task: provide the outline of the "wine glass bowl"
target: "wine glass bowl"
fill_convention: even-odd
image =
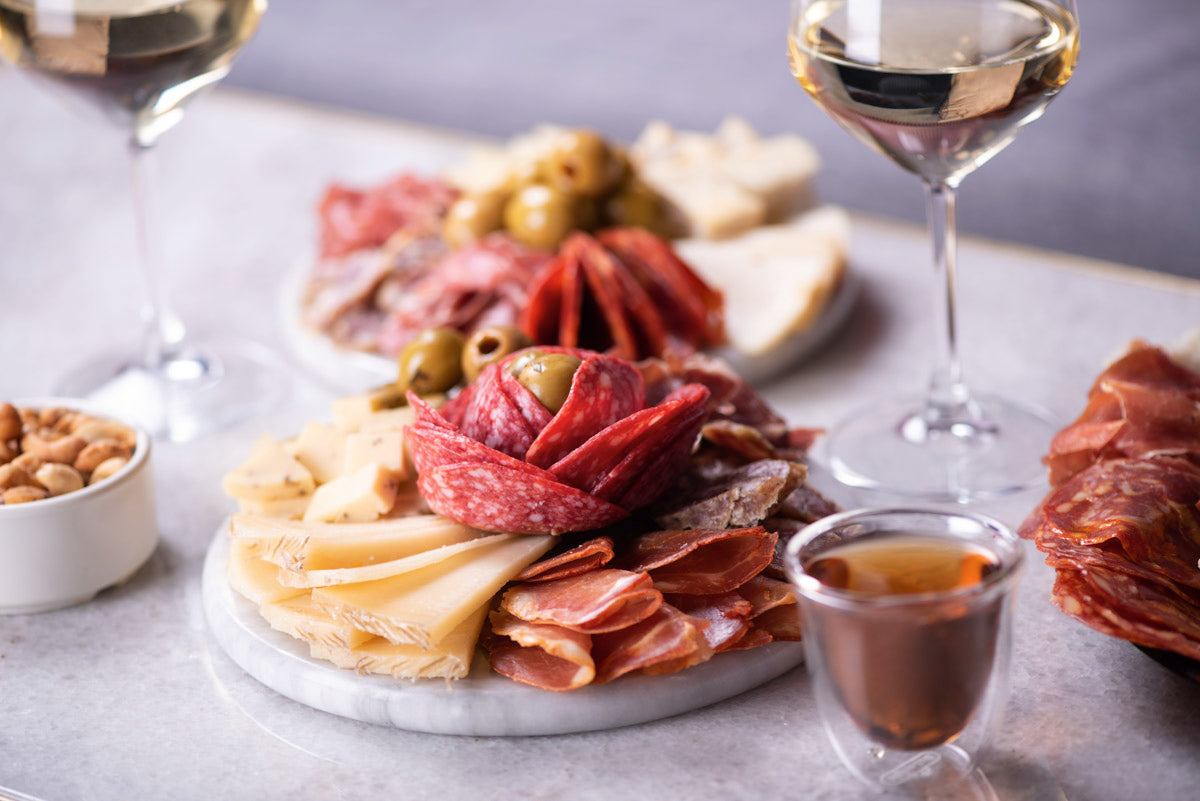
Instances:
[[[899,497],[958,502],[998,497],[1022,490],[1043,480],[1038,458],[1057,426],[1045,411],[1001,396],[972,394],[964,380],[958,355],[956,291],[956,191],[962,179],[1004,149],[1022,128],[1042,115],[1047,105],[1072,76],[1078,52],[1078,27],[1074,0],[793,0],[788,45],[793,75],[820,107],[855,137],[921,179],[925,188],[935,270],[933,367],[925,395],[891,400],[856,412],[831,429],[825,448],[830,469],[843,483]]]

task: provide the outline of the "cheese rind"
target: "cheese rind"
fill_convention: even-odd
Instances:
[[[388,512],[394,504],[399,484],[399,478],[395,472],[378,463],[370,463],[350,474],[339,477],[317,488],[303,516],[304,521],[345,522],[365,522],[375,520]]]
[[[477,608],[485,603],[509,580],[550,548],[556,538],[544,536],[521,536],[493,545],[459,554],[437,564],[389,578],[369,582],[312,589],[313,601],[329,610],[334,618],[378,635],[395,644],[412,644],[424,649],[430,649]]]
[[[293,597],[262,603],[259,608],[259,612],[271,627],[310,644],[310,652],[313,648],[350,650],[374,638],[372,634],[358,630],[334,619],[325,611],[313,603],[310,594],[306,592]]]
[[[247,460],[224,476],[221,484],[226,494],[238,500],[270,502],[308,496],[315,490],[315,482],[311,472],[288,452],[282,444],[264,432],[255,443]]]
[[[230,553],[226,571],[231,588],[257,605],[278,601],[304,594],[305,590],[283,585],[278,579],[278,567],[260,557],[255,542],[247,540],[235,540],[230,542]]]

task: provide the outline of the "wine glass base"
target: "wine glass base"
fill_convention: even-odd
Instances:
[[[140,426],[154,438],[177,442],[189,441],[267,412],[283,399],[290,379],[271,350],[251,341],[223,341],[199,346],[190,345],[177,350],[159,364],[150,368],[133,352],[102,353],[67,373],[55,389],[56,394],[86,399],[98,409]]]
[[[996,396],[979,396],[970,404],[974,413],[967,422],[931,423],[923,397],[910,397],[888,400],[860,410],[831,429],[824,448],[830,473],[842,484],[896,498],[933,502],[960,503],[1001,498],[1044,484],[1046,471],[1039,461],[1060,426],[1047,411]]]

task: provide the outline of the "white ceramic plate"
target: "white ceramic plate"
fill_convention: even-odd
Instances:
[[[302,366],[333,389],[347,394],[361,392],[395,379],[396,373],[395,361],[389,357],[339,346],[323,334],[304,324],[300,318],[301,298],[311,264],[301,261],[286,276],[280,296],[278,313],[285,340]],[[768,353],[749,357],[726,347],[717,350],[714,354],[728,361],[735,371],[752,384],[762,384],[780,376],[820,349],[848,318],[859,294],[860,279],[849,269],[837,290],[812,326],[790,337]]]
[[[229,550],[225,528],[218,529],[206,556],[202,579],[203,604],[208,623],[219,645],[247,673],[270,688],[298,702],[342,717],[414,731],[443,734],[497,736],[549,735],[600,730],[647,722],[694,710],[745,692],[789,671],[804,660],[800,643],[778,643],[756,649],[721,654],[706,663],[666,676],[629,675],[608,683],[565,693],[547,692],[520,684],[491,672],[483,655],[478,655],[469,677],[450,683],[439,680],[403,681],[386,676],[361,675],[309,657],[307,645],[271,628],[259,615],[256,607],[231,589],[225,577]]]

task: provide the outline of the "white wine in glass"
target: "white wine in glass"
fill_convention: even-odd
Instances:
[[[843,483],[896,496],[955,502],[994,498],[1022,490],[1044,480],[1039,458],[1057,426],[1044,411],[1012,399],[971,393],[963,379],[956,338],[956,191],[963,178],[1003,149],[1023,126],[1039,118],[1050,101],[1071,77],[1077,58],[1078,27],[1074,0],[793,0],[788,45],[792,69],[799,83],[829,115],[863,142],[923,179],[933,243],[935,348],[932,374],[925,396],[893,398],[858,411],[832,429],[826,444],[830,469]]]
[[[181,321],[168,306],[160,272],[163,267],[156,216],[161,210],[154,193],[152,150],[160,135],[178,123],[188,102],[227,75],[234,55],[251,38],[267,6],[264,0],[0,0],[0,56],[27,74],[88,102],[129,133],[138,255],[146,294],[143,342],[140,352],[95,355],[62,379],[55,393],[86,398],[142,425],[160,439],[189,440],[262,411],[279,397],[279,371],[269,352],[254,343],[230,340],[212,348],[189,341]]]

